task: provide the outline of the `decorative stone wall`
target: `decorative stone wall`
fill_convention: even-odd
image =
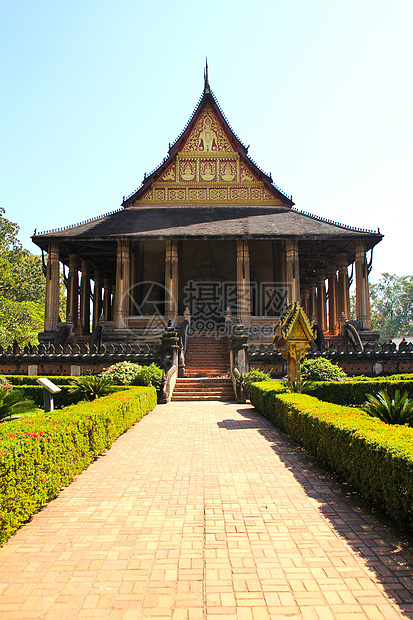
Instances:
[[[311,352],[307,354],[307,358],[323,357],[338,365],[349,375],[384,376],[402,373],[413,373],[413,350],[395,350],[387,344],[380,347],[376,346],[362,352],[352,351],[335,351]],[[286,373],[283,364],[281,352],[274,350],[270,344],[267,348],[263,346],[259,348],[250,347],[248,356],[250,369],[258,369],[270,374],[274,377],[283,377]]]
[[[127,361],[147,365],[153,362],[160,364],[161,358],[161,352],[160,345],[152,343],[143,345],[102,345],[98,353],[96,347],[82,346],[69,347],[55,349],[53,345],[25,348],[22,352],[18,346],[13,350],[10,346],[5,352],[0,346],[0,374],[7,375],[12,374],[33,375],[66,376],[94,374],[98,374],[104,369],[118,362]]]
[[[18,346],[13,350],[10,346],[5,352],[0,346],[0,374],[74,375],[97,374],[109,366],[122,361],[127,361],[147,365],[154,362],[162,365],[162,356],[161,345],[156,343],[147,343],[143,345],[126,345],[116,344],[102,345],[98,354],[96,347],[82,346],[69,347],[55,349],[53,345],[25,348],[22,352]],[[413,346],[402,346],[397,350],[394,344],[385,344],[381,346],[366,346],[363,352],[358,351],[335,349],[319,352],[309,352],[306,357],[312,358],[322,356],[337,364],[350,375],[383,376],[400,373],[413,373]],[[277,378],[285,375],[284,361],[280,351],[275,351],[272,345],[256,347],[252,344],[248,350],[249,369],[257,368]]]

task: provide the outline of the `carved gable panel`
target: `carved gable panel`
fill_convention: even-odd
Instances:
[[[220,180],[225,183],[232,182],[237,180],[236,178],[237,172],[236,161],[226,160],[220,160]]]
[[[137,207],[147,204],[165,206],[169,204],[176,205],[214,204],[219,205],[229,204],[248,205],[273,205],[284,204],[265,185],[263,181],[233,147],[220,120],[208,102],[201,111],[182,148],[168,161],[159,177],[155,177],[147,191],[133,205]]]
[[[213,153],[234,151],[226,135],[216,117],[211,107],[208,104],[204,109],[197,121],[181,152]]]
[[[210,160],[206,159],[200,161],[200,180],[205,181],[216,181],[217,177],[217,162],[214,160]]]
[[[197,167],[195,160],[185,159],[187,160],[180,161],[179,170],[179,180],[183,182],[187,182],[196,181],[196,177]]]
[[[170,181],[174,182],[176,179],[176,164],[174,161],[167,169],[160,178],[160,180],[165,181]]]
[[[240,178],[241,182],[257,182],[258,180],[254,174],[247,167],[243,162],[241,162],[240,167]]]
[[[298,319],[293,328],[290,336],[292,340],[307,341],[307,336],[299,320]]]

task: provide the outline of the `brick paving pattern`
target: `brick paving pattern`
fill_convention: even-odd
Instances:
[[[110,451],[91,465],[0,549],[0,618],[52,619],[79,618],[204,620],[261,620],[286,618],[325,619],[378,619],[413,618],[412,548],[384,517],[372,515],[367,504],[331,478],[250,406],[218,402],[184,403],[161,405],[119,439]]]

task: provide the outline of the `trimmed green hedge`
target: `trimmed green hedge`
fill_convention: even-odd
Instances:
[[[70,405],[80,401],[84,398],[82,394],[70,394],[68,385],[58,385],[62,390],[54,395],[54,405],[55,409]],[[34,401],[35,406],[43,407],[44,400],[43,387],[37,384],[35,385],[30,385],[20,384],[18,388],[24,391],[24,397]],[[111,386],[111,390],[113,393],[130,389],[130,386]]]
[[[289,391],[287,386],[280,381],[276,380],[275,381],[255,382],[251,384],[250,389],[250,399],[252,404],[252,394],[254,394],[254,400],[256,404],[253,404],[259,412],[266,416],[265,410],[267,406],[268,401],[267,394],[271,393],[274,394],[285,393]],[[260,389],[255,389],[258,387]]]
[[[26,375],[4,375],[8,382],[14,386],[31,385],[39,385],[36,380],[39,378],[47,378],[55,384],[59,386],[68,385],[74,377],[70,376],[60,376],[38,375],[34,375],[30,376]]]
[[[382,508],[403,527],[413,528],[413,429],[406,426],[388,425],[358,409],[323,402],[311,396],[300,394],[281,393],[268,383],[251,385],[251,401],[255,408],[283,431],[360,492],[366,498]]]
[[[48,414],[40,413],[0,424],[0,543],[2,543],[47,501],[56,496],[60,489],[70,483],[74,476],[86,468],[97,456],[110,447],[117,437],[156,406],[156,390],[152,387],[135,387],[89,402],[83,402]]]
[[[401,374],[390,375],[386,377],[387,379],[394,380],[409,380],[413,381],[413,373],[399,373]]]
[[[362,405],[366,400],[367,394],[376,394],[381,390],[386,390],[391,398],[394,398],[395,391],[398,389],[401,393],[408,392],[409,397],[413,397],[413,383],[412,379],[402,380],[397,377],[393,378],[379,378],[366,380],[351,379],[344,381],[325,381],[315,382],[306,388],[307,393],[321,400],[336,404],[349,405]]]

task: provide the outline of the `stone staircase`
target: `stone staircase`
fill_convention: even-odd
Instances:
[[[215,333],[209,334],[202,333],[189,336],[187,350],[185,357],[185,377],[209,377],[227,375],[229,362],[227,338],[221,337],[216,337]]]
[[[200,401],[198,400],[234,401],[235,397],[231,380],[227,377],[220,378],[216,377],[205,377],[201,378],[197,377],[185,378],[177,378],[171,400],[174,401]]]
[[[177,378],[171,401],[213,400],[235,401],[232,382],[228,375],[229,358],[228,353],[228,346],[226,338],[219,338],[214,334],[194,334],[189,337],[187,350],[185,358],[185,377]]]

